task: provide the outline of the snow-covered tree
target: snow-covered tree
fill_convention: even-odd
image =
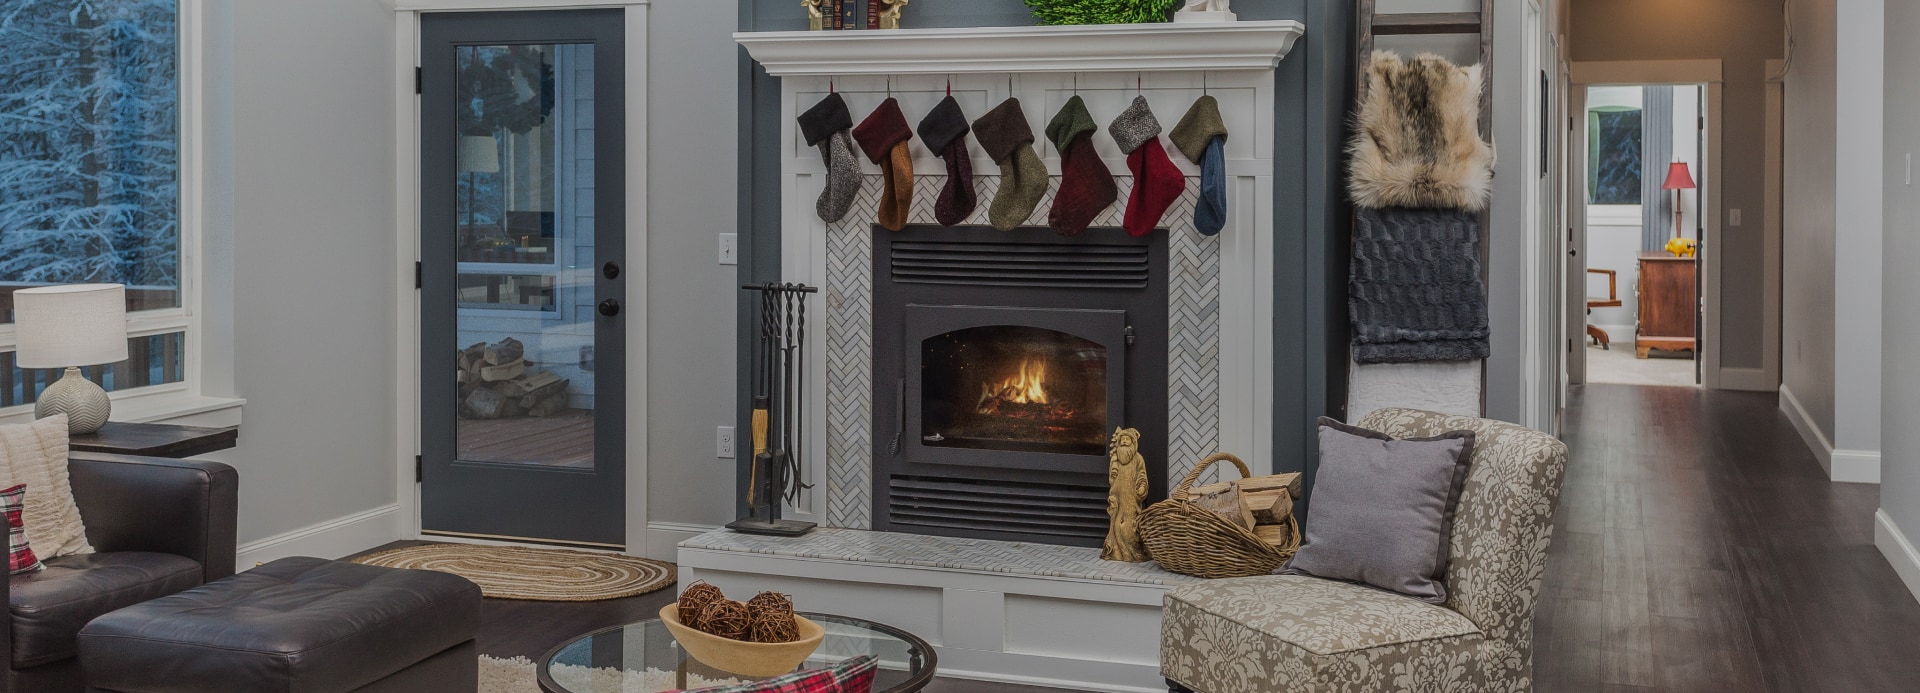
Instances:
[[[119,282],[141,287],[178,287],[179,235],[176,0],[0,0],[0,283]]]

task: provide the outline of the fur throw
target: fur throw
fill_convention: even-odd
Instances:
[[[1350,193],[1357,206],[1369,208],[1435,208],[1479,211],[1485,207],[1491,194],[1493,149],[1480,137],[1478,127],[1482,81],[1482,65],[1459,67],[1438,56],[1423,53],[1406,62],[1393,52],[1375,51],[1368,65],[1368,90],[1356,116],[1353,139],[1348,148],[1351,162]]]

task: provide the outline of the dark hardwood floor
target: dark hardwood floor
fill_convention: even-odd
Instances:
[[[1872,544],[1872,520],[1880,491],[1873,485],[1830,483],[1768,393],[1711,392],[1690,388],[1589,385],[1576,388],[1563,432],[1572,452],[1536,622],[1536,690],[1545,693],[1600,691],[1747,692],[1920,691],[1920,607]],[[673,596],[665,591],[627,599],[586,603],[548,603],[490,600],[478,646],[487,655],[536,657],[563,640],[597,628],[650,617]],[[929,693],[1047,693],[1048,689],[943,679]]]

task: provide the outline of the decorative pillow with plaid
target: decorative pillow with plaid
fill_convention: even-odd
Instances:
[[[845,660],[830,669],[801,671],[762,681],[743,684],[704,688],[693,691],[683,691],[675,693],[869,693],[877,670],[877,658],[871,654]]]
[[[29,545],[22,521],[26,484],[20,484],[0,492],[0,512],[4,512],[9,534],[9,560],[10,576],[40,570],[44,567]]]

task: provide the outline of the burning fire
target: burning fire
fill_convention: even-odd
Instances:
[[[983,413],[993,409],[997,403],[1049,405],[1049,399],[1045,388],[1046,364],[1044,360],[1035,358],[1025,358],[1019,365],[1017,374],[1011,375],[997,384],[983,383],[980,397],[977,405]]]

